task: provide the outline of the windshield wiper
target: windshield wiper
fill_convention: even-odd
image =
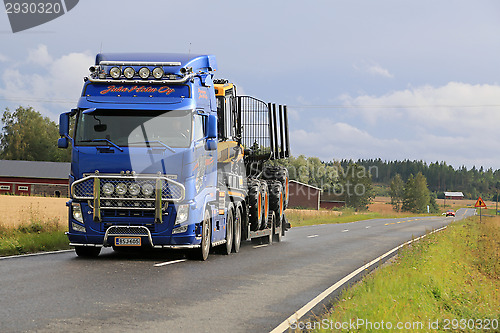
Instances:
[[[157,143],[161,145],[169,150],[174,153],[175,153],[175,150],[166,144],[161,141],[157,140],[153,141],[147,141],[137,142],[129,143],[129,145],[132,144],[140,144],[145,143],[149,149],[150,147],[149,145],[152,143]]]
[[[93,139],[89,140],[80,140],[80,142],[106,142],[110,144],[112,146],[116,148],[122,152],[123,152],[123,149],[111,141],[107,139]]]

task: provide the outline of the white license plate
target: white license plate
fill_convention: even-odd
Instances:
[[[115,237],[114,242],[116,247],[117,246],[141,246],[141,237]]]

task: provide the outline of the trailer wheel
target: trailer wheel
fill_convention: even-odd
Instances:
[[[252,231],[257,231],[260,227],[262,223],[262,197],[260,189],[260,181],[256,179],[248,179],[248,205],[249,213],[250,227]]]
[[[275,221],[275,215],[274,211],[271,211],[269,214],[267,224],[270,226],[271,230],[270,234],[265,236],[261,238],[263,244],[272,244],[273,242],[274,227]]]
[[[236,212],[234,220],[234,226],[233,230],[234,230],[233,242],[233,246],[232,250],[234,253],[238,253],[240,249],[241,244],[242,232],[242,217],[241,210],[238,206],[238,208],[236,208]]]
[[[222,245],[224,247],[223,250],[223,254],[228,256],[231,252],[233,247],[234,235],[234,225],[233,210],[229,208],[228,213],[226,225],[226,244]]]
[[[265,180],[261,180],[260,183],[260,189],[262,197],[262,216],[261,220],[262,220],[261,224],[260,229],[264,229],[271,226],[268,224],[269,208],[269,192],[267,183]]]
[[[281,218],[279,222],[276,220],[276,222],[275,226],[279,228],[280,226],[281,228],[281,229],[277,234],[275,228],[274,226],[273,228],[273,241],[277,242],[281,242],[282,241],[282,237],[284,233],[283,232],[283,221]]]
[[[97,257],[100,253],[101,251],[101,247],[78,246],[77,247],[76,245],[75,250],[77,256],[87,258],[93,258]]]
[[[283,214],[284,198],[281,182],[277,181],[271,181],[268,186],[269,186],[269,202],[270,210],[274,211],[276,219],[275,226],[280,227]]]
[[[287,168],[280,166],[271,166],[264,169],[263,174],[263,179],[273,180],[277,180],[281,182],[282,186],[282,190],[284,194],[284,203],[283,207],[284,211],[288,206],[289,198],[289,176]]]

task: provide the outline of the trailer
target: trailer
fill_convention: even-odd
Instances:
[[[234,84],[226,80],[213,78],[217,68],[215,57],[210,55],[117,53],[100,53],[84,82],[82,94],[75,109],[61,114],[59,148],[72,148],[71,162],[68,239],[79,257],[98,257],[102,247],[112,247],[116,250],[133,247],[184,249],[189,257],[206,260],[211,250],[216,248],[225,254],[239,252],[241,241],[266,242],[279,241],[290,226],[285,217],[288,200],[288,171],[276,161],[288,158],[290,153],[286,106],[267,103],[253,97],[238,95]]]

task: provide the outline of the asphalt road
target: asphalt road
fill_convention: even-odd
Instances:
[[[438,217],[418,218],[380,219],[348,223],[295,228],[289,231],[281,243],[257,247],[250,243],[243,244],[240,253],[228,256],[212,254],[207,262],[186,261],[179,252],[154,251],[145,253],[117,253],[105,248],[97,259],[77,258],[73,251],[51,254],[0,259],[0,332],[100,332],[107,331],[130,332],[142,331],[163,332],[269,332],[305,304],[337,281],[361,266],[402,243],[453,222],[453,218]],[[473,209],[460,209],[456,219],[475,213]]]

